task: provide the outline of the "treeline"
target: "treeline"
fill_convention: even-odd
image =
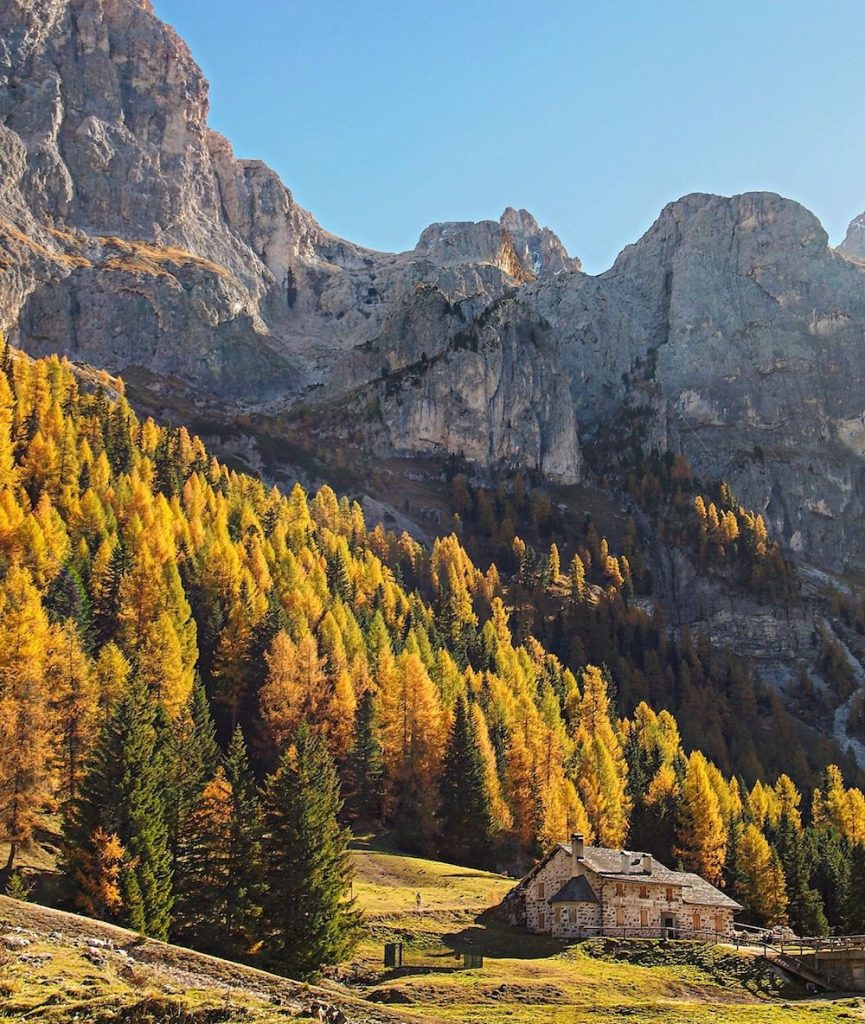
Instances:
[[[550,844],[578,830],[603,845],[641,844],[737,887],[763,869],[763,845],[742,845],[737,830],[753,824],[787,867],[771,815],[759,820],[750,790],[698,753],[685,754],[674,718],[639,703],[623,718],[614,701],[617,680],[591,663],[588,640],[573,672],[533,634],[514,637],[498,569],[479,570],[453,535],[425,550],[408,536],[367,529],[359,506],[324,488],[311,498],[296,486],[288,495],[220,465],[189,433],[139,421],[121,395],[87,385],[60,359],[29,360],[6,349],[0,365],[0,840],[10,844],[7,871],[46,810],[58,810],[64,822],[64,873],[70,900],[90,913],[237,956],[253,954],[303,975],[345,954],[358,923],[347,901],[346,822],[392,828],[405,846],[471,864],[518,868]],[[862,794],[833,779],[802,837],[807,885],[818,892],[824,858],[810,838],[820,829],[853,858],[865,827]],[[627,603],[622,584],[609,580],[610,602],[575,579],[571,569],[547,565],[541,587],[576,614]],[[327,942],[302,961],[301,918]],[[843,928],[849,913],[824,900],[828,924]],[[561,620],[575,644],[592,619]],[[635,636],[629,651],[637,662],[646,637]],[[788,779],[780,782],[789,804],[799,798]],[[316,891],[316,914],[309,912],[309,889]]]

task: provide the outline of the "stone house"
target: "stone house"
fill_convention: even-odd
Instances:
[[[580,835],[574,835],[570,844],[557,844],[504,899],[502,909],[511,923],[531,931],[563,938],[583,938],[592,936],[676,938],[714,941],[732,938],[735,914],[742,906],[696,874],[670,870],[649,854],[588,846]]]

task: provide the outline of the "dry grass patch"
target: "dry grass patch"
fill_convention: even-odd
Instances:
[[[36,254],[57,264],[73,268],[92,267],[91,261],[81,255],[55,252],[48,248],[7,222],[0,221],[0,234],[5,235],[7,239],[24,247]],[[7,267],[12,264],[7,258],[5,262]]]
[[[160,246],[150,242],[127,240],[114,236],[101,236],[97,239],[103,246],[119,250],[124,256],[123,261],[115,257],[105,261],[102,266],[108,269],[128,269],[135,264],[159,268],[163,264],[178,266],[185,266],[189,265],[198,267],[223,278],[231,277],[229,271],[219,264],[177,247],[167,246]],[[131,272],[148,272],[143,270]]]
[[[130,257],[114,257],[103,261],[99,266],[100,270],[114,271],[149,276],[159,278],[167,278],[174,279],[173,275],[161,267],[149,261]]]

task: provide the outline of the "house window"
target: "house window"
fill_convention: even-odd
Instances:
[[[539,882],[537,888],[537,899],[541,900],[545,899],[545,882]]]
[[[625,891],[625,887],[623,883],[616,883],[616,896],[624,896]]]
[[[576,924],[577,918],[577,913],[576,908],[572,907],[569,910],[569,920],[571,924]]]
[[[641,909],[640,914],[640,922],[641,928],[647,928],[648,924],[648,911],[645,909]]]
[[[720,934],[720,933],[724,933],[724,922],[722,914],[715,914],[715,931]]]
[[[565,924],[565,908],[558,908],[558,922],[561,926]]]
[[[623,907],[616,907],[616,925],[620,927],[624,926],[625,920],[625,913]]]
[[[667,902],[673,902],[674,898],[674,891],[672,887],[666,887],[666,898]]]
[[[702,926],[701,915],[699,911],[694,911],[693,916],[693,929],[698,932]]]
[[[640,886],[639,894],[640,898],[646,899],[649,896],[648,887],[649,886],[643,885]]]
[[[538,930],[542,932],[546,930],[546,918],[545,914],[542,910],[538,915]]]

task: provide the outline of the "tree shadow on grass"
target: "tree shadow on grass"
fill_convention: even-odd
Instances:
[[[493,908],[480,914],[472,924],[441,936],[442,944],[456,954],[470,953],[496,958],[541,959],[550,957],[562,952],[567,946],[566,942],[546,936],[535,935],[510,926],[500,919]]]

